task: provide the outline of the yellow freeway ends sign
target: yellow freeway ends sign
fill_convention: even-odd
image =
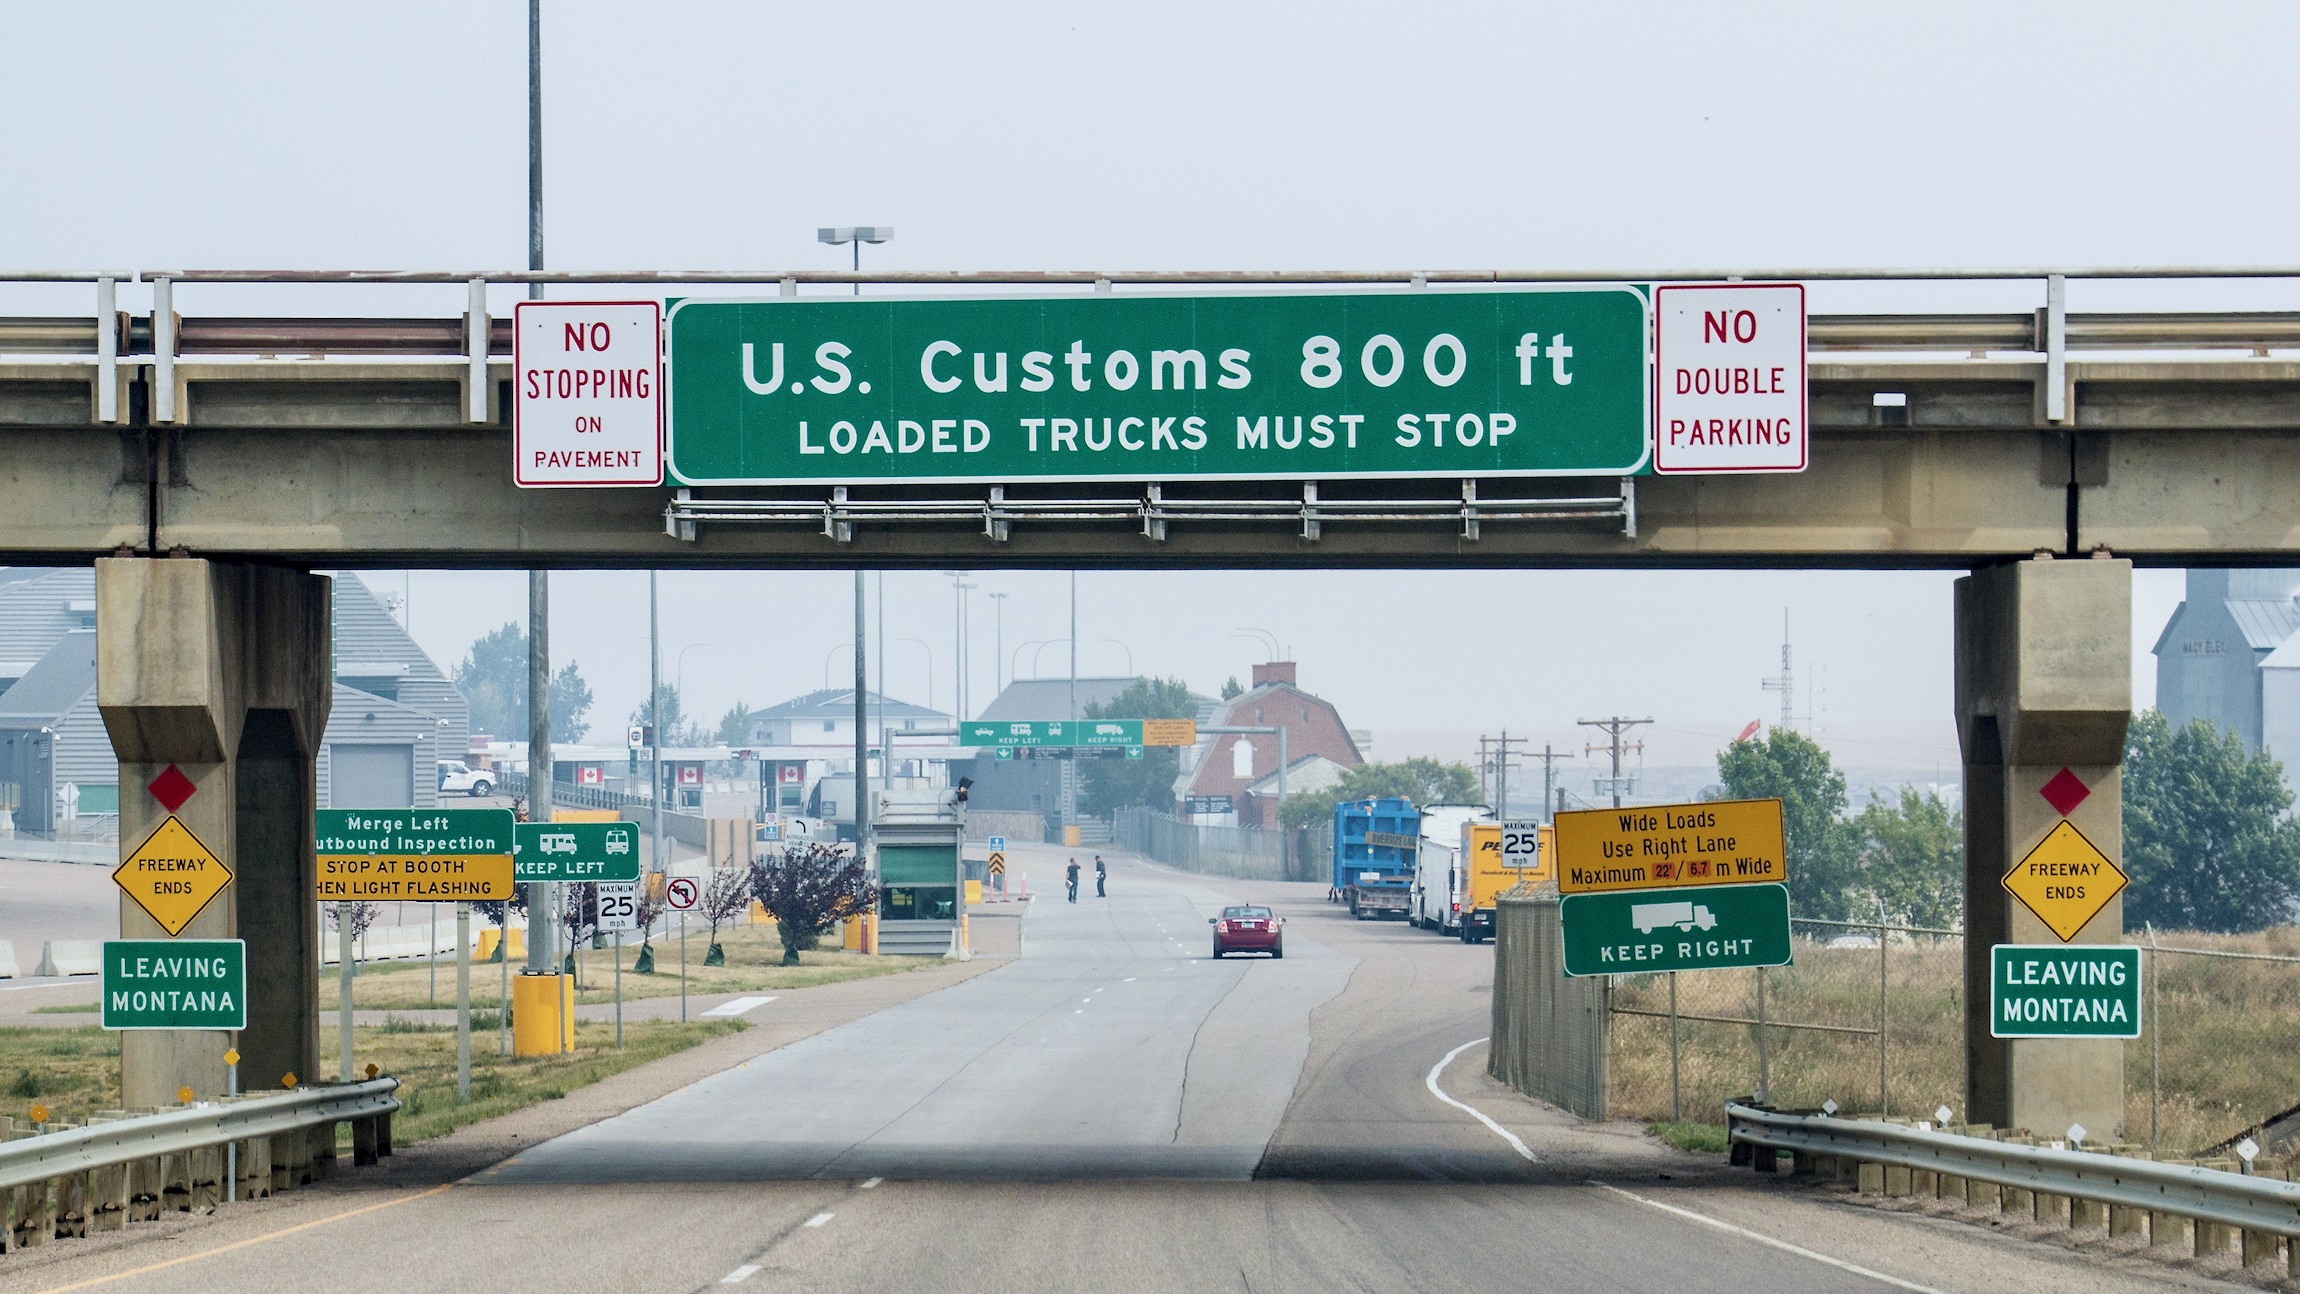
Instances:
[[[2125,888],[2129,878],[2065,818],[2000,882],[2005,890],[2015,896],[2064,943],[2072,940],[2093,917]]]
[[[1554,817],[1558,888],[1566,894],[1718,884],[1780,883],[1785,881],[1785,843],[1780,800],[1767,799],[1563,812]]]
[[[171,813],[112,874],[116,884],[172,937],[179,935],[189,923],[234,878],[231,870]]]

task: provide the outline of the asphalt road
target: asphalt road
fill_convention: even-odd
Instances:
[[[460,1133],[326,1185],[125,1236],[0,1260],[0,1292],[75,1288],[182,1293],[322,1284],[377,1291],[449,1288],[492,1279],[562,1291],[795,1290],[1173,1291],[1484,1290],[2043,1290],[2106,1294],[2166,1288],[2167,1280],[1957,1225],[1857,1209],[1658,1145],[1633,1127],[1580,1125],[1483,1077],[1492,954],[1394,923],[1356,922],[1322,901],[1323,887],[1216,881],[1119,861],[1109,900],[1040,898],[1022,923],[1019,958],[916,995],[880,980],[836,989],[889,994],[886,1005],[686,1081],[656,1098],[482,1166]],[[1270,902],[1289,918],[1285,960],[1207,960],[1206,914],[1227,895]],[[768,1030],[787,1001],[751,1013]]]

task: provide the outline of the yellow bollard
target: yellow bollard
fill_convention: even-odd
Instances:
[[[521,974],[513,978],[513,1035],[515,1056],[556,1055],[573,1047],[573,977],[553,974]]]

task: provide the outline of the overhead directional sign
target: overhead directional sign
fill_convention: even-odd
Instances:
[[[519,883],[578,881],[636,881],[640,875],[639,827],[629,822],[515,823],[515,877]]]
[[[1783,884],[1712,886],[1570,895],[1560,900],[1566,974],[1571,976],[1787,965],[1792,961],[1788,894]]]
[[[653,486],[662,481],[661,307],[655,302],[522,302],[514,309],[514,480],[521,486]]]
[[[179,1029],[241,1030],[247,1027],[246,957],[244,940],[110,940],[103,943],[101,983],[101,1026],[108,1030]]]
[[[668,316],[671,473],[683,484],[762,484],[829,481],[1403,477],[1618,475],[1644,470],[1648,457],[1648,299],[1629,285],[1430,287],[1420,290],[936,299],[826,297],[680,301]]]
[[[2122,892],[2128,882],[2127,876],[2069,821],[2064,819],[2017,865],[2000,879],[2004,889],[2016,897],[2063,942],[2072,940],[2099,911]]]
[[[315,812],[319,899],[432,902],[505,900],[514,896],[514,819],[509,809],[330,809]]]
[[[2141,1018],[2140,948],[2126,945],[1993,945],[1991,951],[1991,981],[1989,1014],[1992,1036],[2003,1038],[2080,1036],[2138,1038]]]
[[[1076,721],[1024,721],[970,722],[960,725],[960,745],[1025,748],[1181,746],[1195,744],[1195,720],[1084,720]]]
[[[233,878],[231,870],[172,813],[112,873],[115,883],[171,936],[178,935]]]
[[[1785,882],[1785,844],[1780,801],[1769,799],[1565,812],[1554,815],[1559,888],[1565,894],[1692,885]]]

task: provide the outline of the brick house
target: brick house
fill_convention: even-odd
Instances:
[[[1363,763],[1361,751],[1332,704],[1297,687],[1297,663],[1285,661],[1253,665],[1251,689],[1234,698],[1218,703],[1206,726],[1268,726],[1285,728],[1286,758],[1297,769],[1317,757],[1346,769]],[[1209,823],[1233,821],[1240,826],[1276,828],[1276,797],[1249,794],[1251,788],[1278,771],[1279,739],[1277,734],[1202,734],[1197,744],[1183,755],[1182,770],[1175,783],[1175,813],[1187,817],[1189,797],[1230,796],[1234,816],[1198,815],[1196,820]]]

